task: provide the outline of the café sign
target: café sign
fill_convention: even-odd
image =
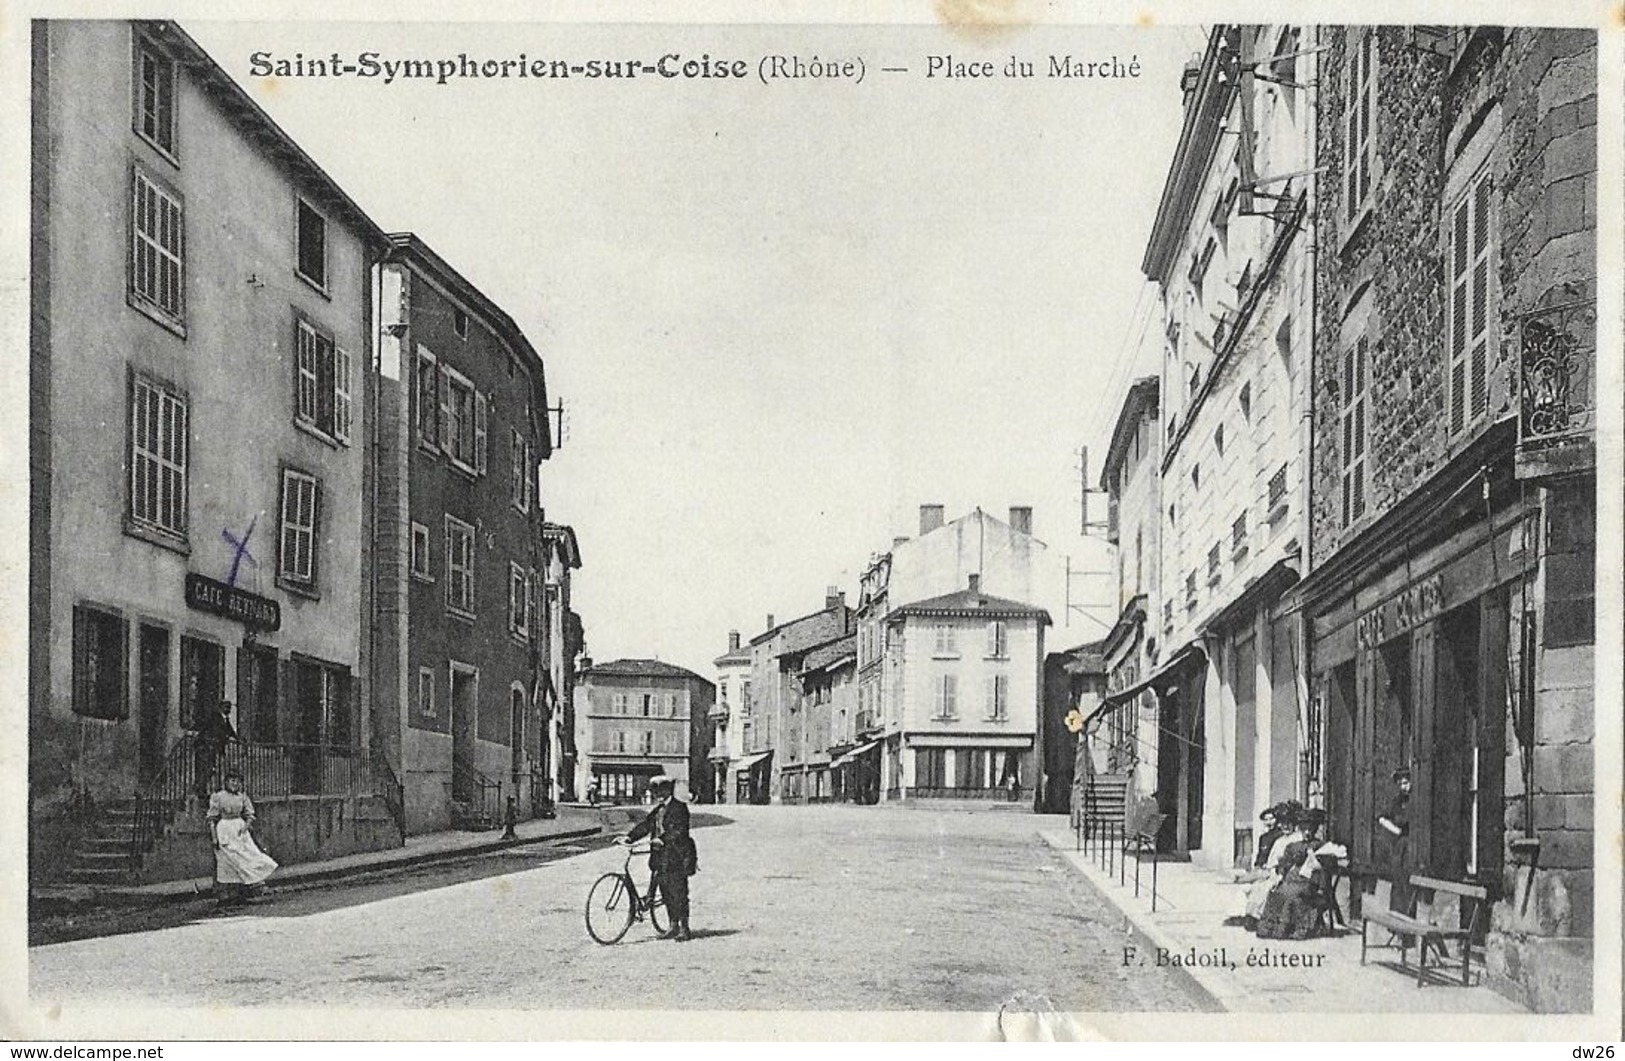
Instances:
[[[277,601],[241,590],[197,573],[188,573],[185,582],[185,599],[188,607],[233,619],[253,629],[276,632],[280,627],[280,606]]]
[[[1358,643],[1362,649],[1373,649],[1387,641],[1404,633],[1439,614],[1443,610],[1442,575],[1438,574],[1409,587],[1360,617],[1357,626]]]

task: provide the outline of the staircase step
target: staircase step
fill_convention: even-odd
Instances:
[[[110,869],[90,869],[75,867],[68,870],[66,877],[70,883],[93,885],[115,885],[128,883],[132,878],[128,868]]]
[[[128,850],[89,850],[82,848],[75,851],[74,857],[76,864],[88,868],[125,865],[129,862]]]

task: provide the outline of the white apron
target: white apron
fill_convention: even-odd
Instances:
[[[216,837],[219,844],[215,851],[217,880],[222,883],[252,885],[264,881],[279,866],[274,860],[258,848],[243,818],[223,818],[215,824]]]

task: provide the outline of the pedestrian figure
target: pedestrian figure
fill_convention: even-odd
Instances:
[[[1409,841],[1410,813],[1408,805],[1412,788],[1412,777],[1408,766],[1393,771],[1392,778],[1397,790],[1386,809],[1378,816],[1376,824],[1381,830],[1382,847],[1385,851],[1393,882],[1391,897],[1392,908],[1404,912],[1410,912],[1412,899],[1409,883]]]
[[[256,893],[279,864],[257,846],[251,831],[255,816],[254,805],[244,789],[244,780],[240,771],[233,769],[226,771],[223,789],[210,795],[207,820],[216,862],[216,889],[219,905],[225,906],[244,901],[249,894]]]
[[[214,712],[207,713],[199,721],[195,739],[194,776],[194,788],[200,799],[208,797],[211,790],[215,768],[227,744],[240,739],[231,721],[232,703],[228,700],[221,700]]]
[[[665,775],[657,775],[649,781],[649,793],[655,801],[654,808],[625,838],[632,842],[648,836],[651,840],[650,869],[665,905],[673,929],[672,938],[681,942],[691,939],[689,923],[689,876],[697,870],[697,852],[690,834],[690,817],[688,805],[675,797],[673,778]]]

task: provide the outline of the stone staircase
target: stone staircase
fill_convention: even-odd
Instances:
[[[95,825],[77,843],[68,862],[64,878],[67,883],[102,887],[128,885],[137,882],[138,872],[131,850],[136,814],[134,799],[122,799],[99,805]]]

